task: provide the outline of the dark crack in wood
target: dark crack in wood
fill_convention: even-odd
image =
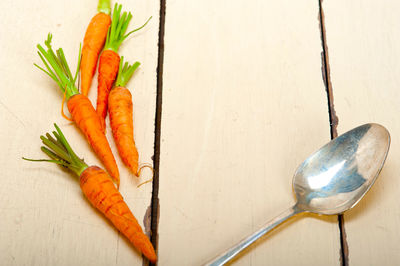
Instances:
[[[322,68],[321,66],[323,80],[327,94],[328,104],[329,115],[330,127],[331,139],[336,138],[338,134],[337,133],[338,118],[335,111],[334,104],[333,91],[330,74],[329,58],[327,42],[326,41],[326,31],[325,27],[324,14],[322,4],[322,0],[319,0],[319,22],[321,36],[322,48],[323,49],[321,53],[322,61]]]
[[[155,126],[154,158],[153,159],[154,176],[153,183],[151,205],[151,235],[150,239],[155,249],[158,255],[158,225],[160,209],[158,194],[159,190],[159,176],[160,154],[161,126],[162,104],[163,71],[164,53],[164,43],[165,21],[166,4],[166,0],[160,0],[159,34],[158,37],[158,52],[157,75],[157,90],[156,103]]]
[[[330,70],[328,48],[326,38],[326,34],[324,14],[322,3],[323,0],[319,0],[319,23],[321,36],[322,48],[321,56],[322,66],[321,68],[322,72],[322,77],[324,82],[325,88],[327,95],[329,115],[331,140],[338,136],[337,129],[338,124],[339,120],[336,114],[334,106],[333,89],[330,74]],[[341,253],[340,256],[341,265],[348,266],[348,262],[349,252],[346,233],[343,215],[338,215],[338,223],[340,234]]]

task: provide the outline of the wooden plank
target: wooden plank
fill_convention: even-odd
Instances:
[[[400,234],[398,228],[400,221],[400,207],[398,203],[398,196],[400,192],[400,185],[399,181],[400,167],[396,160],[400,155],[399,147],[400,119],[398,115],[400,111],[399,75],[400,69],[400,34],[399,30],[400,19],[398,15],[400,11],[400,4],[396,1],[347,1],[323,1],[323,7],[325,14],[325,20],[335,107],[339,120],[338,130],[339,134],[357,125],[369,122],[377,122],[388,128],[392,138],[391,149],[385,166],[378,180],[371,190],[355,209],[345,214],[344,218],[349,250],[348,260],[350,265],[400,265]]]
[[[81,192],[78,183],[69,173],[60,171],[55,165],[27,163],[21,160],[21,156],[40,158],[44,157],[40,150],[39,135],[53,129],[52,123],[57,121],[79,155],[83,156],[88,163],[101,165],[84,139],[75,126],[60,117],[60,108],[62,95],[51,80],[33,66],[33,62],[40,63],[40,59],[36,53],[36,44],[44,41],[48,32],[52,32],[55,46],[62,46],[71,64],[75,70],[78,49],[90,18],[95,14],[97,1],[88,1],[84,3],[78,0],[62,1],[40,0],[33,3],[26,1],[16,1],[1,1],[0,8],[2,10],[0,32],[2,39],[1,72],[3,89],[0,90],[0,141],[2,149],[0,156],[2,183],[0,190],[0,260],[3,265],[142,265],[142,258],[129,242],[120,236],[110,223],[91,207]],[[142,65],[129,84],[134,100],[134,113],[135,137],[142,163],[151,161],[154,149],[154,122],[156,91],[156,79],[159,1],[126,1],[119,1],[126,10],[133,11],[134,15],[130,28],[143,24],[150,15],[154,17],[146,28],[126,40],[119,51],[129,62],[140,61]],[[151,182],[137,189],[139,183],[151,177],[150,171],[144,171],[142,180],[136,179],[122,163],[118,155],[108,126],[107,134],[119,167],[121,176],[121,192],[142,226],[145,215],[150,203],[152,189]],[[90,98],[94,103],[97,93],[96,76],[90,94]]]
[[[326,94],[321,73],[321,45],[318,16],[319,12],[318,1],[280,1],[232,1],[228,2],[210,1],[167,1],[166,13],[160,171],[159,265],[200,265],[255,230],[266,221],[292,205],[294,201],[291,186],[291,178],[296,168],[308,155],[330,139]],[[336,216],[320,218],[313,216],[302,216],[289,222],[258,243],[236,261],[238,265],[338,265],[340,261],[340,242]]]

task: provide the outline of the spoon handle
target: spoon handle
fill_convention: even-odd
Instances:
[[[216,257],[204,265],[208,266],[216,266],[223,265],[232,259],[242,251],[258,239],[273,229],[277,226],[296,214],[303,212],[304,211],[300,209],[295,205],[271,220],[267,223],[261,228],[235,245],[230,248],[230,249],[225,251]]]

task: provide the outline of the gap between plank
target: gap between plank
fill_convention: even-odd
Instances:
[[[328,107],[329,113],[330,129],[331,139],[337,138],[337,132],[338,118],[335,111],[334,104],[332,84],[331,82],[330,73],[329,59],[328,50],[326,39],[326,33],[324,17],[324,13],[322,5],[323,0],[319,0],[319,16],[320,28],[322,47],[323,50],[321,54],[322,60],[322,74],[325,87],[327,93]]]
[[[329,117],[330,127],[330,131],[331,139],[335,139],[338,135],[337,130],[338,122],[338,118],[335,111],[334,104],[333,91],[330,74],[330,70],[328,48],[326,38],[326,31],[325,26],[324,13],[322,5],[322,0],[318,0],[319,4],[319,20],[321,37],[322,47],[322,51],[321,55],[322,59],[322,74],[325,87],[327,94]],[[344,222],[344,217],[340,214],[338,217],[338,223],[340,234],[340,240],[341,248],[340,257],[341,265],[348,266],[348,259],[349,253]]]
[[[151,237],[150,239],[158,255],[158,225],[160,209],[158,194],[159,190],[159,173],[160,151],[161,129],[162,101],[163,73],[164,49],[165,16],[166,6],[166,0],[160,0],[160,14],[159,23],[158,46],[157,80],[156,112],[155,115],[155,131],[154,154],[153,163],[154,175],[152,191],[151,208]],[[150,265],[154,265],[151,262]]]

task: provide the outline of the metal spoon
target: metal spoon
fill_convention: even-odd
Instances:
[[[293,178],[293,187],[297,200],[296,204],[267,223],[259,230],[210,261],[205,265],[222,265],[226,263],[255,241],[289,218],[299,213],[308,212],[325,215],[330,215],[343,213],[356,205],[366,193],[374,183],[384,164],[390,145],[390,135],[386,128],[380,125],[371,123],[357,127],[332,140],[304,161],[297,169]]]

